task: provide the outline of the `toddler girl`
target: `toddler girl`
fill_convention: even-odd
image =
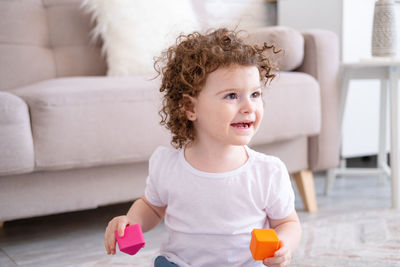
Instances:
[[[114,229],[122,236],[126,225],[140,224],[144,232],[151,230],[164,219],[169,238],[161,248],[160,255],[155,261],[155,266],[205,266],[209,267],[234,266],[287,266],[300,240],[301,228],[294,206],[294,196],[287,169],[278,158],[259,153],[246,146],[259,128],[263,115],[262,87],[273,79],[272,67],[265,52],[273,48],[265,44],[261,47],[247,44],[239,37],[237,32],[224,29],[219,29],[205,34],[195,33],[179,37],[176,44],[167,50],[156,62],[156,68],[162,76],[161,90],[164,94],[161,122],[171,131],[173,148],[160,147],[155,150],[149,161],[149,174],[144,196],[135,202],[126,215],[113,218],[108,224],[105,234],[105,246],[108,254],[115,254],[116,243]],[[281,241],[280,248],[273,257],[260,261],[253,260],[249,247],[253,228],[274,228]]]

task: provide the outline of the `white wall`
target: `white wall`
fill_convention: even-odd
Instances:
[[[353,61],[357,61],[361,59],[371,58],[371,45],[374,7],[376,1],[377,0],[343,0],[343,47],[345,48],[343,51],[343,60],[346,62]],[[397,42],[399,48],[398,51],[398,56],[400,56],[400,1],[395,5],[398,29]]]
[[[340,39],[342,35],[342,0],[278,0],[277,17],[278,25],[283,25],[292,27],[299,30],[315,28],[320,28],[334,31]]]
[[[344,62],[356,62],[363,59],[371,58],[371,42],[374,6],[375,0],[280,0],[278,3],[278,24],[290,26],[300,29],[311,28],[322,28],[334,31],[338,36],[341,42],[341,57]],[[379,81],[368,80],[366,81],[351,81],[343,123],[342,157],[350,157],[377,154],[378,148],[379,114]],[[398,28],[400,28],[400,3],[396,7]],[[398,40],[399,49],[398,56],[400,56],[400,32],[398,32]]]
[[[380,89],[379,81],[375,80],[351,81],[349,94],[347,100],[346,111],[343,123],[343,146],[342,155],[345,157],[350,157],[376,154],[378,150],[379,116],[380,104],[379,106],[380,93]],[[365,59],[371,59],[371,49],[373,18],[375,0],[344,0],[343,5],[343,62],[354,62]],[[399,30],[400,14],[400,4],[396,4],[396,11],[397,23]],[[389,137],[389,130],[387,127],[387,150],[389,151],[390,140]],[[397,38],[399,47],[398,52],[398,56],[400,56],[400,34],[398,31]]]
[[[268,3],[263,0],[193,0],[193,4],[199,12],[201,18],[200,19],[205,28],[214,28],[224,26],[232,29],[237,26],[240,29],[250,30],[254,28],[267,26],[276,24],[276,3]]]
[[[378,150],[379,116],[379,100],[380,96],[379,81],[374,80],[351,81],[348,94],[343,126],[343,137],[342,156],[349,157],[376,154]],[[361,59],[371,58],[371,44],[374,6],[375,0],[352,0],[343,2],[343,62],[355,62]]]

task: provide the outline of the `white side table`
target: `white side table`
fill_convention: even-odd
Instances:
[[[377,79],[381,81],[380,107],[379,140],[378,167],[373,169],[369,168],[347,168],[343,166],[328,171],[328,177],[326,185],[326,193],[329,193],[336,176],[339,175],[359,175],[363,176],[370,175],[386,175],[391,176],[392,184],[392,207],[400,210],[400,175],[399,170],[400,160],[399,155],[400,151],[399,140],[400,136],[399,127],[400,121],[399,106],[400,104],[398,82],[400,78],[400,59],[394,60],[375,60],[363,61],[355,63],[347,63],[342,65],[341,88],[341,98],[340,117],[342,123],[349,84],[351,79]],[[390,109],[390,121],[391,141],[390,152],[391,150],[390,162],[391,168],[386,163],[386,127],[387,93],[389,87]]]

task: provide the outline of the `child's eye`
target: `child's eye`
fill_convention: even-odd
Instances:
[[[230,100],[239,98],[237,97],[239,96],[235,93],[231,93],[227,94],[224,98],[225,99],[229,99]]]
[[[261,92],[259,91],[254,92],[252,93],[251,97],[256,98],[260,97],[261,96]]]

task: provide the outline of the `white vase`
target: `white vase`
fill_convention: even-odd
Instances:
[[[393,0],[379,0],[375,3],[374,14],[373,26],[372,41],[372,56],[383,57],[395,57],[397,51],[396,36],[396,24],[394,2]]]

